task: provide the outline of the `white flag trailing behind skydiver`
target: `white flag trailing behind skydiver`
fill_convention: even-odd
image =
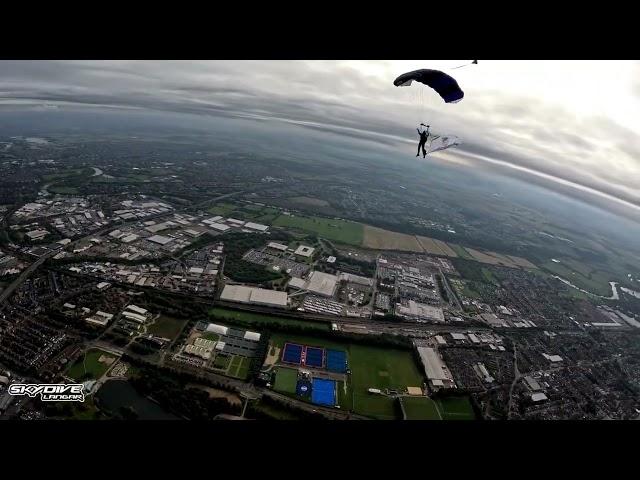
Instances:
[[[432,140],[427,153],[432,153],[438,151],[447,149],[454,146],[460,145],[461,143],[460,139],[456,136],[450,135],[445,135],[436,137]]]

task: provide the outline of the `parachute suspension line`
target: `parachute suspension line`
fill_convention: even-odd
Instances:
[[[461,68],[475,64],[479,63],[477,62],[479,61],[475,60],[469,63],[465,64],[455,67],[451,68],[453,71],[453,69],[457,69]]]

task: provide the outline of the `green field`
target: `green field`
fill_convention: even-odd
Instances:
[[[278,367],[276,374],[276,377],[274,385],[274,390],[284,393],[290,393],[292,394],[296,392],[297,376],[297,370],[289,368],[283,367]]]
[[[49,187],[48,186],[48,191],[55,194],[68,195],[78,194],[78,189],[74,187],[60,186],[53,185]]]
[[[242,357],[242,361],[238,368],[237,372],[235,374],[236,377],[242,379],[246,379],[248,375],[252,360],[251,358],[246,357]]]
[[[591,269],[584,265],[574,261],[569,261],[561,260],[562,264],[549,261],[541,265],[543,269],[561,277],[582,289],[596,295],[606,296],[610,296],[612,291],[609,283],[609,277],[606,273]]]
[[[427,397],[403,397],[402,402],[403,400],[404,409],[408,420],[438,420],[442,419],[436,403],[431,399]]]
[[[344,343],[307,336],[280,334],[272,334],[270,343],[281,348],[286,341],[302,344],[346,351],[349,367],[351,371],[350,383],[345,394],[343,385],[339,385],[338,404],[344,409],[353,409],[354,412],[380,419],[397,419],[397,414],[393,398],[368,393],[369,388],[405,390],[409,386],[421,386],[423,382],[423,376],[415,362],[411,352],[397,349]]]
[[[487,281],[488,282],[496,285],[500,285],[499,281],[491,271],[485,268],[482,268],[481,271],[483,276]]]
[[[207,209],[208,212],[217,215],[227,216],[232,212],[238,208],[236,205],[227,203],[219,203]]]
[[[339,381],[336,383],[337,397],[337,404],[344,410],[353,410],[353,397],[350,392],[350,388],[348,383],[345,388],[345,382]]]
[[[462,291],[462,295],[469,298],[477,299],[481,298],[481,295],[470,287],[471,283],[472,282],[465,282],[464,287]]]
[[[58,173],[45,175],[42,177],[45,182],[50,182],[59,180],[63,180],[71,177],[75,177],[88,176],[92,174],[93,170],[89,168],[81,168],[75,169],[68,170]]]
[[[244,311],[240,311],[217,307],[210,309],[208,315],[229,321],[231,323],[236,320],[253,324],[262,324],[266,326],[267,324],[292,325],[326,331],[330,331],[330,324],[325,322],[308,321],[262,314]]]
[[[91,379],[98,379],[114,364],[108,365],[105,363],[101,363],[97,360],[102,356],[116,359],[117,358],[113,355],[98,349],[91,349],[86,352],[78,358],[78,359],[67,372],[67,376],[77,381],[85,380],[89,375]]]
[[[201,337],[207,340],[218,341],[219,339],[219,335],[215,333],[211,332],[205,332]]]
[[[393,399],[368,393],[368,388],[391,389],[403,390],[410,386],[421,386],[423,382],[423,376],[409,351],[358,345],[351,345],[349,350],[349,365],[352,372],[351,379],[354,411],[360,413],[382,419],[390,419],[396,417]]]
[[[443,420],[475,420],[475,413],[468,397],[450,397],[436,400],[437,405]]]
[[[231,361],[231,357],[229,355],[225,354],[218,354],[215,359],[214,362],[213,367],[217,369],[223,370],[226,372],[228,368]]]
[[[148,327],[148,332],[161,337],[168,338],[172,340],[178,336],[186,322],[186,320],[182,320],[162,315],[154,321],[152,325]]]
[[[296,216],[292,216],[280,215],[272,224],[278,226],[293,228],[316,234],[327,239],[342,243],[360,246],[362,244],[364,235],[363,225],[355,222],[318,217]]]
[[[474,260],[472,256],[461,246],[456,244],[448,243],[447,245],[460,257],[467,260]]]

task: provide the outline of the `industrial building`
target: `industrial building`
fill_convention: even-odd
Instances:
[[[36,230],[30,231],[26,233],[30,240],[39,240],[43,238],[50,233],[46,230],[40,229],[41,230]]]
[[[210,223],[209,226],[213,229],[223,232],[224,232],[230,229],[231,228],[227,225],[219,223]]]
[[[333,297],[337,288],[338,280],[337,276],[313,270],[306,280],[296,277],[292,278],[289,283],[289,287],[296,288],[302,290],[306,290],[312,293],[325,297]]]
[[[226,219],[226,222],[233,224],[235,226],[241,226],[245,225],[245,221],[229,217],[229,218]]]
[[[423,346],[418,346],[417,350],[424,368],[427,377],[432,388],[436,389],[445,388],[454,388],[456,387],[451,374],[436,350],[434,348]]]
[[[124,243],[130,243],[138,239],[139,237],[139,236],[135,234],[131,234],[120,238],[120,241]]]
[[[288,249],[287,245],[282,244],[275,242],[269,242],[267,246],[269,248],[284,252]]]
[[[252,222],[247,222],[244,226],[247,228],[258,231],[262,232],[266,232],[267,231],[269,227],[265,225]]]
[[[543,353],[543,356],[548,360],[554,363],[562,362],[562,357],[558,355],[550,355]]]
[[[145,309],[132,304],[131,304],[127,306],[126,309],[138,314],[143,315],[147,314],[148,312],[149,311]]]
[[[163,222],[163,223],[152,225],[145,228],[148,232],[153,233],[157,233],[175,226],[176,225],[172,222]]]
[[[226,285],[220,297],[221,300],[270,306],[281,307],[286,307],[288,303],[288,297],[286,292],[277,291],[239,285]]]
[[[531,396],[531,400],[534,402],[540,402],[548,399],[546,395],[543,393],[539,393],[533,393]]]
[[[530,376],[526,376],[525,378],[524,376],[524,380],[527,385],[531,390],[533,392],[541,390],[541,386],[540,386],[539,382]]]
[[[353,283],[365,286],[373,287],[373,279],[361,276],[348,273],[339,273],[339,281],[345,281],[349,283]]]
[[[310,258],[313,254],[315,250],[315,248],[303,245],[301,245],[294,251],[295,255],[300,256],[306,258]]]
[[[412,300],[409,300],[408,305],[396,304],[396,315],[413,320],[426,320],[440,322],[444,322],[444,314],[442,308],[416,302]]]
[[[148,240],[148,241],[162,245],[166,245],[167,244],[173,240],[172,238],[160,235],[154,235],[146,239]]]
[[[101,326],[106,326],[113,317],[113,315],[102,311],[97,311],[95,314],[84,319],[89,323],[95,324]]]

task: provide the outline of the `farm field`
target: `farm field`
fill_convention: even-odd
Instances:
[[[424,250],[415,236],[386,230],[368,225],[364,225],[364,238],[362,243],[362,247],[380,250],[393,250],[415,252],[423,252]]]
[[[338,242],[358,246],[362,244],[363,238],[363,225],[358,223],[349,221],[329,218],[306,216],[280,215],[273,223],[274,226],[279,226],[297,229],[316,234],[321,237]]]

